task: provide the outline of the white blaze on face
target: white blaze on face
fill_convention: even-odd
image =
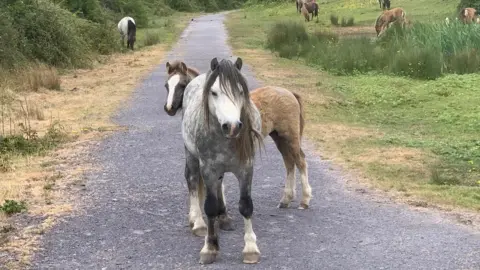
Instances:
[[[172,106],[175,90],[176,85],[179,83],[180,79],[180,75],[176,74],[169,79],[167,83],[168,85],[168,93],[166,106],[167,110],[170,110]]]
[[[222,92],[220,87],[219,78],[217,77],[216,81],[212,86],[210,91],[217,94],[217,96],[213,96],[211,92],[209,99],[209,101],[220,123],[220,124],[229,123],[237,123],[240,119],[241,109],[243,105],[243,99],[241,104],[235,104],[226,93]]]

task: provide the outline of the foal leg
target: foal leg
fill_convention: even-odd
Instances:
[[[312,197],[312,190],[308,180],[308,167],[307,163],[305,159],[305,155],[303,151],[300,147],[300,144],[298,147],[297,155],[296,153],[297,158],[295,159],[296,165],[300,172],[300,176],[302,187],[302,200],[300,204],[299,209],[308,209],[309,207],[309,203]]]
[[[295,163],[293,157],[289,151],[288,146],[288,141],[284,138],[279,136],[277,132],[275,131],[269,134],[270,135],[282,155],[284,163],[287,173],[283,196],[282,197],[278,206],[278,208],[287,208],[292,200],[295,196]]]
[[[234,230],[231,217],[228,215],[226,207],[224,191],[223,178],[223,176],[219,179],[221,183],[218,188],[217,191],[218,202],[219,208],[219,223],[220,229],[227,231],[232,231]]]
[[[219,249],[218,241],[218,237],[217,233],[215,229],[215,221],[219,215],[219,206],[218,189],[221,188],[221,181],[219,181],[221,175],[213,170],[207,166],[203,165],[201,169],[201,174],[204,180],[206,189],[206,197],[204,207],[205,213],[208,219],[207,234],[205,237],[205,242],[203,247],[200,252],[200,264],[209,264],[214,262],[218,253]]]
[[[187,152],[186,156],[185,177],[186,178],[189,191],[189,223],[192,233],[197,236],[205,236],[207,232],[207,227],[203,219],[200,204],[203,200],[203,182],[200,176],[199,161],[191,155]]]
[[[239,171],[235,173],[236,176],[239,182],[240,190],[239,211],[244,218],[244,224],[245,232],[244,237],[245,245],[243,251],[243,262],[249,264],[258,263],[261,254],[258,248],[256,241],[256,236],[254,232],[251,219],[253,212],[253,204],[251,196],[251,187],[253,175],[253,164],[243,171]]]

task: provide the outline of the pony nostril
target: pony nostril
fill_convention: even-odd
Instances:
[[[229,131],[228,130],[228,125],[226,124],[222,124],[222,130],[225,132]]]
[[[238,122],[237,124],[239,131],[241,129],[243,124],[241,123],[243,122]]]

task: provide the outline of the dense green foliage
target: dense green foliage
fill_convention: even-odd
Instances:
[[[460,2],[457,7],[457,10],[461,10],[460,9],[469,7],[477,9],[477,11],[480,11],[480,0],[460,0]]]
[[[268,34],[267,41],[267,48],[278,52],[281,57],[290,58],[297,56],[304,56],[307,62],[321,67],[337,75],[344,75],[374,71],[386,74],[392,74],[421,79],[436,79],[444,74],[451,73],[459,74],[474,73],[480,71],[480,30],[477,24],[465,25],[459,22],[453,22],[448,25],[444,23],[414,23],[411,28],[392,27],[379,39],[375,41],[368,37],[345,39],[331,39],[332,34],[318,33],[309,36],[304,26],[294,22],[282,22],[274,25]],[[328,38],[324,38],[326,34]]]
[[[49,65],[63,68],[88,66],[96,54],[108,54],[120,50],[119,37],[117,30],[117,23],[123,16],[130,16],[134,18],[138,28],[149,27],[149,18],[153,16],[170,16],[175,10],[182,11],[210,11],[235,8],[246,1],[244,0],[127,0],[5,0],[0,2],[0,70],[11,70],[33,61],[41,62]],[[160,42],[150,35],[150,39],[145,44],[154,44]]]

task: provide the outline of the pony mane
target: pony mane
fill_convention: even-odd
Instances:
[[[377,18],[375,22],[375,27],[378,26],[379,26],[379,22],[380,18],[382,18],[384,14],[383,12],[382,14],[380,14]]]
[[[243,124],[243,127],[239,135],[235,140],[235,151],[240,162],[244,164],[253,160],[255,156],[255,143],[261,144],[263,138],[260,132],[253,128],[253,121],[252,117],[255,110],[251,101],[250,98],[247,82],[245,78],[232,62],[226,59],[222,59],[215,70],[208,70],[207,77],[204,85],[203,94],[203,99],[204,119],[207,129],[209,129],[210,119],[210,114],[208,97],[211,89],[217,78],[219,78],[220,88],[230,99],[235,100],[244,99],[244,105],[241,110],[240,120]]]
[[[186,74],[183,70],[181,65],[182,61],[176,60],[175,60],[170,63],[167,71],[169,75],[172,74],[179,73],[183,75],[191,75],[192,77],[196,77],[200,74],[199,71],[194,68],[187,66],[187,70]]]

